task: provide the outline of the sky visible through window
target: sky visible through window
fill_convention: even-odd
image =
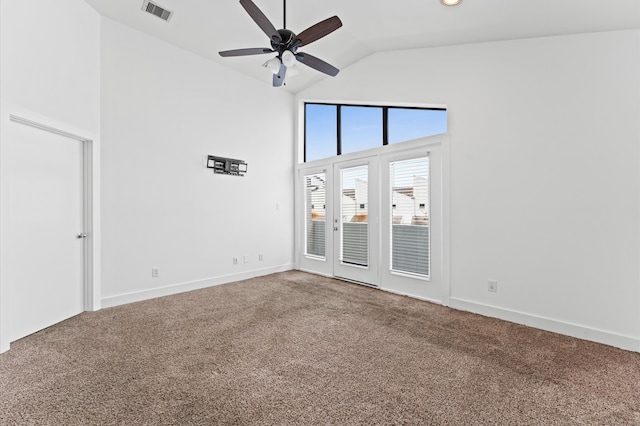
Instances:
[[[311,161],[324,158],[332,157],[337,155],[337,105],[329,105],[307,104],[305,117],[306,123],[306,161]]]
[[[439,134],[446,133],[447,129],[447,110],[441,110],[410,109],[396,108],[389,108],[389,144],[397,143]]]
[[[383,146],[383,107],[356,106],[344,105],[341,109],[341,140],[342,154],[346,154]],[[447,131],[447,110],[388,107],[388,143],[393,144],[444,133]],[[305,113],[305,162],[336,156],[337,152],[338,125],[337,118],[338,105],[326,104],[306,104]]]
[[[342,127],[341,132],[342,154],[346,154],[382,146],[383,144],[383,111],[381,107],[371,107],[343,106],[341,110],[341,121]]]

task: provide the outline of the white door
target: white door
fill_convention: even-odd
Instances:
[[[333,234],[334,276],[372,285],[377,285],[378,243],[378,207],[377,170],[375,156],[370,158],[334,164],[334,183],[333,220],[332,224]]]
[[[3,230],[6,241],[4,283],[7,289],[8,327],[9,341],[14,341],[84,311],[83,250],[86,239],[82,237],[83,229],[83,147],[81,142],[18,123],[10,122],[6,131],[3,167],[7,168],[5,175],[9,177],[3,184],[3,201],[6,220]]]
[[[381,250],[380,287],[391,291],[440,302],[444,300],[447,290],[444,285],[443,274],[443,216],[442,151],[441,144],[433,144],[423,148],[384,155],[380,157],[381,171]]]

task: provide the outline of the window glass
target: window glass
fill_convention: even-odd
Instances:
[[[342,150],[341,154],[346,154],[365,150],[382,146],[383,136],[383,118],[382,107],[343,106],[341,109],[341,140]]]
[[[340,253],[341,263],[364,266],[368,266],[368,257],[369,253],[368,234],[368,165],[347,168],[340,170],[341,178],[341,209],[342,225]]]
[[[447,131],[447,110],[410,109],[400,108],[389,108],[388,113],[388,120],[389,144],[397,143],[444,133]]]
[[[326,178],[325,173],[320,173],[305,176],[305,211],[306,220],[305,224],[306,228],[306,250],[305,255],[325,258],[326,248]]]
[[[305,152],[305,162],[331,157],[337,155],[337,105],[305,104],[305,141],[306,145]]]
[[[447,132],[447,111],[435,109],[394,107],[388,106],[368,106],[307,103],[305,107],[305,162],[317,160],[366,150],[383,146],[385,140],[390,144],[405,142]],[[340,120],[340,129],[337,128]]]
[[[428,277],[430,264],[430,242],[429,238],[430,226],[429,156],[404,161],[390,162],[391,211],[391,251],[392,255],[390,269],[394,271],[413,274]]]

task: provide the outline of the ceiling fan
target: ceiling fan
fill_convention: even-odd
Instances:
[[[342,23],[337,15],[313,25],[297,35],[286,28],[286,0],[283,0],[284,8],[284,29],[276,30],[274,26],[257,6],[250,0],[240,0],[240,3],[264,33],[270,38],[271,48],[250,48],[222,51],[218,53],[224,57],[255,55],[273,53],[277,53],[276,57],[263,64],[274,73],[273,80],[273,87],[280,87],[284,82],[288,67],[292,67],[297,61],[312,68],[331,76],[337,75],[339,70],[326,62],[309,54],[302,52],[298,52],[298,48],[309,44],[327,35],[341,27]]]

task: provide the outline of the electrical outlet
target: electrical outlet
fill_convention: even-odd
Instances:
[[[488,291],[493,292],[497,292],[498,288],[498,281],[496,280],[488,280]]]
[[[261,252],[258,256],[258,260],[261,261],[263,261],[264,260],[263,255]]]
[[[249,263],[249,257],[246,255],[243,256],[243,262],[246,263],[244,264]]]
[[[159,276],[159,269],[157,268],[152,268],[151,272],[151,276],[154,278],[160,277]]]
[[[237,257],[233,257],[233,264],[236,265],[238,264],[238,259]]]

